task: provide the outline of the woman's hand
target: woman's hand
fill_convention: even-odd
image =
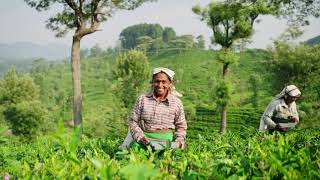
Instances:
[[[150,143],[147,139],[146,137],[142,137],[139,141],[140,144],[144,146],[148,146]]]
[[[286,127],[282,127],[278,124],[276,124],[275,129],[276,130],[280,132],[286,132],[290,129]]]
[[[299,121],[298,118],[291,116],[289,116],[290,121],[296,123],[300,122]]]

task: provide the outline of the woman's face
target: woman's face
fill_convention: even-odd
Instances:
[[[165,97],[169,89],[171,82],[168,77],[165,73],[159,72],[161,73],[156,74],[154,77],[152,82],[153,90],[156,96],[161,97]]]
[[[287,99],[286,100],[287,104],[291,104],[293,102],[298,100],[298,97],[287,96]]]

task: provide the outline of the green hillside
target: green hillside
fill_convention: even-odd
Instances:
[[[197,121],[196,113],[211,113],[208,111],[215,111],[216,107],[213,100],[214,96],[214,89],[216,85],[221,78],[221,72],[222,66],[216,59],[214,51],[202,50],[186,50],[181,52],[169,51],[163,51],[156,55],[150,55],[149,58],[151,68],[163,66],[173,69],[176,73],[174,82],[177,90],[183,94],[182,98],[187,116],[189,122]],[[83,59],[81,64],[82,74],[83,108],[83,119],[86,134],[99,136],[111,131],[118,130],[125,131],[125,127],[130,111],[124,108],[116,94],[116,82],[114,71],[116,68],[116,54],[108,54],[100,57]],[[59,118],[65,121],[71,121],[71,79],[70,64],[51,64],[37,72],[32,73],[36,83],[41,87],[42,100],[48,106],[50,113],[49,123],[54,127]],[[249,101],[252,94],[248,88],[250,75],[259,72],[263,80],[269,78],[263,64],[267,52],[259,50],[251,50],[240,54],[240,59],[238,63],[231,66],[229,79],[233,87],[229,123],[234,119],[240,119],[244,124],[247,119],[235,117],[231,114],[239,114],[239,111],[248,111],[248,108],[252,108],[252,103]],[[261,108],[252,111],[259,111],[258,116],[254,116],[255,126],[259,120],[259,114],[270,100],[271,95],[267,93],[268,83],[264,83],[261,90],[262,97],[260,101]],[[214,121],[218,128],[219,122],[219,116],[216,111],[214,117],[209,117],[209,123]],[[145,87],[145,92],[149,91],[149,87]]]
[[[215,103],[215,88],[221,79],[222,65],[216,58],[216,52],[207,50],[191,49],[182,51],[170,50],[161,51],[157,54],[149,54],[150,70],[155,67],[167,67],[175,71],[176,75],[174,81],[177,90],[183,94],[182,100],[189,125],[189,130],[196,129],[201,129],[210,127],[217,130],[220,124],[220,116]],[[83,112],[84,132],[89,136],[101,136],[107,133],[118,131],[124,134],[126,130],[126,125],[132,110],[125,108],[117,94],[118,89],[117,85],[118,81],[115,74],[117,53],[111,52],[96,57],[82,59],[81,66],[82,72]],[[228,81],[232,85],[231,98],[228,113],[228,125],[229,129],[238,128],[243,125],[257,127],[262,113],[274,95],[280,91],[274,87],[272,83],[274,78],[267,67],[267,63],[268,52],[261,50],[249,50],[239,54],[240,58],[238,62],[230,66]],[[60,64],[45,63],[45,61],[39,61],[38,63],[34,63],[31,69],[31,75],[36,83],[40,88],[42,102],[47,106],[48,112],[47,124],[50,125],[44,130],[55,129],[57,121],[61,119],[65,122],[72,122],[72,84],[70,68],[70,64],[67,62]],[[253,94],[251,78],[253,75],[258,76],[261,80],[261,85],[259,85],[259,96],[256,100],[257,106],[253,104]],[[150,91],[150,87],[146,85],[144,92]],[[309,127],[301,120],[301,125]],[[303,108],[307,109],[310,107],[304,104]],[[303,119],[304,111],[301,118]]]
[[[122,151],[117,148],[127,132],[126,123],[130,110],[125,109],[116,94],[117,80],[115,76],[117,54],[108,54],[100,57],[83,59],[81,64],[82,74],[84,135],[79,142],[79,131],[61,125],[62,121],[67,122],[71,121],[71,79],[70,64],[38,64],[31,69],[31,75],[40,87],[42,102],[46,104],[49,113],[43,131],[44,135],[37,137],[35,141],[25,142],[14,136],[9,138],[1,135],[2,129],[0,125],[0,175],[7,176],[13,179],[23,177],[34,179],[44,179],[48,178],[71,179],[77,178],[86,179],[139,179],[143,177],[150,179],[222,179],[230,178],[243,179],[259,178],[284,179],[319,179],[319,164],[317,164],[319,157],[319,130],[315,128],[295,128],[284,136],[258,132],[257,127],[262,111],[269,102],[272,96],[269,91],[273,77],[267,71],[265,60],[269,54],[260,50],[250,50],[240,54],[240,61],[230,67],[229,81],[233,85],[232,102],[228,110],[228,132],[224,135],[218,134],[219,120],[219,115],[213,102],[213,90],[221,77],[221,65],[216,59],[216,53],[212,51],[196,50],[187,50],[182,52],[165,51],[149,57],[151,68],[160,66],[164,66],[172,69],[176,72],[175,81],[177,90],[184,94],[182,99],[187,116],[188,127],[187,134],[187,148],[183,150],[152,151],[151,149],[144,151]],[[253,108],[249,79],[254,73],[262,78],[261,95],[258,108]],[[145,92],[150,89],[146,85]]]

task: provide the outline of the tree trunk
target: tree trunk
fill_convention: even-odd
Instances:
[[[221,111],[221,123],[220,130],[220,134],[224,134],[226,133],[227,121],[227,117],[226,119],[227,112],[226,107],[223,107]]]
[[[225,134],[227,125],[227,107],[223,107],[221,110],[221,121],[220,132],[221,134]],[[225,63],[223,66],[223,80],[226,81],[226,78],[227,76],[229,63]]]
[[[82,100],[81,85],[81,81],[80,74],[81,76],[80,70],[81,72],[80,65],[80,42],[81,38],[77,36],[73,36],[72,50],[71,55],[71,66],[72,70],[73,90],[73,116],[74,126],[75,128],[79,126],[80,126],[80,132],[82,133],[83,128],[82,123]]]
[[[228,69],[229,63],[225,63],[223,66],[223,80],[227,80],[226,79],[228,73]]]

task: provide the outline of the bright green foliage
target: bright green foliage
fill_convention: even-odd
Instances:
[[[103,57],[86,59],[82,61],[82,78],[83,98],[86,102],[83,104],[84,112],[84,134],[90,137],[100,137],[109,132],[126,132],[126,124],[128,117],[124,117],[124,114],[128,114],[132,110],[123,107],[123,102],[117,92],[121,88],[116,84],[120,84],[114,72],[117,68],[116,58],[116,54],[110,54]],[[217,58],[217,53],[213,51],[197,50],[193,49],[191,50],[186,50],[182,53],[178,53],[174,50],[160,51],[157,56],[150,56],[150,69],[161,66],[170,68],[176,72],[174,83],[178,91],[183,94],[182,100],[187,116],[188,122],[193,121],[204,116],[198,113],[198,108],[212,109],[216,110],[216,105],[211,97],[215,97],[213,90],[218,83],[217,79],[219,79],[221,70]],[[234,90],[230,91],[232,98],[229,105],[230,116],[227,115],[230,129],[234,123],[233,119],[240,119],[242,123],[246,121],[247,117],[252,117],[249,112],[245,119],[238,116],[233,116],[231,108],[252,108],[251,98],[252,92],[249,88],[249,75],[258,72],[265,83],[263,83],[260,91],[261,95],[260,104],[263,111],[270,101],[274,93],[269,93],[271,83],[273,78],[267,79],[270,75],[266,70],[263,61],[269,54],[261,50],[251,50],[240,54],[241,59],[238,66],[232,66],[230,69],[231,73],[228,81],[238,88]],[[71,80],[70,78],[69,65],[59,64],[53,66],[42,74],[44,83],[43,92],[47,92],[48,101],[43,101],[49,110],[49,116],[51,124],[46,127],[56,127],[56,120],[60,118],[67,122],[71,120],[72,116],[71,113],[72,95],[69,85]],[[149,75],[141,93],[150,90]],[[218,123],[220,116],[210,116],[212,122]],[[257,118],[256,121],[260,118],[262,112],[258,112]],[[139,92],[133,99],[132,106]],[[303,101],[298,101],[299,108]],[[218,126],[210,126],[215,130]],[[63,92],[61,97],[59,91]],[[302,125],[306,121],[301,121]]]
[[[240,59],[239,58],[238,54],[237,54],[231,50],[229,49],[224,49],[218,52],[217,60],[222,63],[225,64],[231,64],[238,63],[236,62]]]
[[[254,108],[258,108],[259,106],[260,95],[261,85],[262,81],[260,76],[257,74],[251,74],[249,80],[249,87],[253,93],[251,99],[252,104]]]
[[[30,76],[24,75],[20,76],[16,73],[15,69],[11,69],[6,73],[4,77],[0,82],[0,104],[5,105],[9,105],[12,103],[18,103],[22,101],[29,101],[40,98],[39,97],[39,90],[38,88],[33,81],[33,80]]]
[[[6,120],[10,122],[11,128],[13,133],[17,135],[21,135],[27,137],[31,137],[35,135],[40,132],[40,129],[44,122],[46,112],[41,102],[37,101],[22,101],[16,104],[12,104],[6,108],[7,109],[3,112]]]
[[[215,101],[218,106],[219,110],[220,108],[222,109],[227,107],[230,100],[230,85],[226,84],[228,83],[224,81],[222,81],[216,86],[215,90],[214,97],[213,97]]]
[[[22,76],[17,75],[14,69],[12,69],[6,73],[4,77],[0,82],[0,104],[4,106],[3,113],[6,121],[8,121],[12,129],[12,132],[17,135],[33,136],[39,131],[41,127],[44,122],[45,116],[45,109],[39,100],[39,90],[38,86],[36,86],[31,77],[26,75]]]
[[[123,102],[125,107],[132,107],[138,95],[141,93],[147,82],[147,80],[151,78],[150,76],[149,63],[146,56],[143,52],[135,50],[131,50],[127,52],[119,55],[117,59],[117,66],[116,75],[118,79],[119,83],[117,90],[119,97]]]
[[[11,178],[48,179],[135,179],[144,177],[148,179],[243,179],[319,179],[319,136],[319,131],[315,129],[299,129],[292,131],[285,136],[259,133],[251,129],[244,129],[236,133],[229,132],[222,136],[216,132],[204,134],[203,131],[193,138],[188,138],[188,147],[185,151],[177,150],[169,150],[164,152],[138,151],[117,151],[117,144],[120,143],[118,137],[108,136],[106,138],[94,139],[83,138],[81,142],[77,141],[77,131],[70,135],[58,133],[54,138],[48,136],[42,137],[30,144],[21,144],[12,139],[1,144],[0,149],[0,174],[9,174]]]

